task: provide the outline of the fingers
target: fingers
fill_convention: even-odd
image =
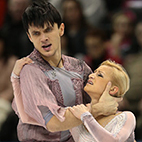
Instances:
[[[73,111],[74,110],[86,108],[87,107],[83,104],[79,104],[81,105],[72,106],[74,107],[68,107],[70,108],[68,109]]]
[[[109,92],[111,88],[112,83],[110,82],[108,82],[104,91],[99,101],[104,101],[108,99],[110,99],[110,96],[112,98],[109,93]]]
[[[25,64],[29,64],[34,62],[28,57],[24,57],[22,58],[16,61],[18,62],[16,63],[17,65],[17,67],[22,68]]]
[[[86,108],[87,107],[89,112],[91,112],[91,104],[89,103],[90,104],[86,104]]]
[[[28,57],[24,57],[20,59],[24,64],[28,63],[26,64],[33,63],[33,61]]]
[[[16,61],[15,65],[13,69],[13,73],[19,76],[22,69],[25,64],[29,64],[34,62],[28,57],[24,57]]]
[[[108,92],[105,94],[109,94],[109,92],[111,88],[112,83],[110,82],[109,81],[106,87],[104,92]]]
[[[74,109],[72,107],[68,107],[68,108],[73,114]]]

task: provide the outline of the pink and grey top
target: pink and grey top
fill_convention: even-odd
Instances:
[[[61,68],[55,68],[51,66],[40,56],[39,52],[36,49],[28,56],[35,62],[29,65],[25,65],[22,70],[20,75],[20,79],[15,78],[11,77],[14,93],[14,98],[12,106],[16,113],[19,117],[18,132],[18,136],[20,141],[35,141],[58,142],[66,140],[67,141],[72,141],[70,133],[66,132],[59,132],[53,133],[49,132],[46,128],[46,124],[52,117],[54,114],[60,121],[64,121],[65,107],[83,103],[83,96],[87,98],[89,97],[84,93],[83,88],[87,79],[88,75],[92,72],[89,66],[84,62],[74,58],[63,55],[62,56],[64,63],[64,67],[60,69]]]

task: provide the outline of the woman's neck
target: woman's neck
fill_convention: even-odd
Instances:
[[[97,99],[96,99],[91,99],[91,109],[93,105],[99,102],[98,101]]]

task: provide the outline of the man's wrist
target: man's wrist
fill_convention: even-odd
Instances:
[[[101,115],[103,115],[103,111],[102,110],[103,108],[101,104],[99,103],[92,105],[91,108],[91,114],[92,114],[94,118],[96,118]]]

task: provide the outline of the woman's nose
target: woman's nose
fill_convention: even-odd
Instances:
[[[89,75],[89,78],[93,78],[91,79],[95,78],[95,73],[93,73]]]

